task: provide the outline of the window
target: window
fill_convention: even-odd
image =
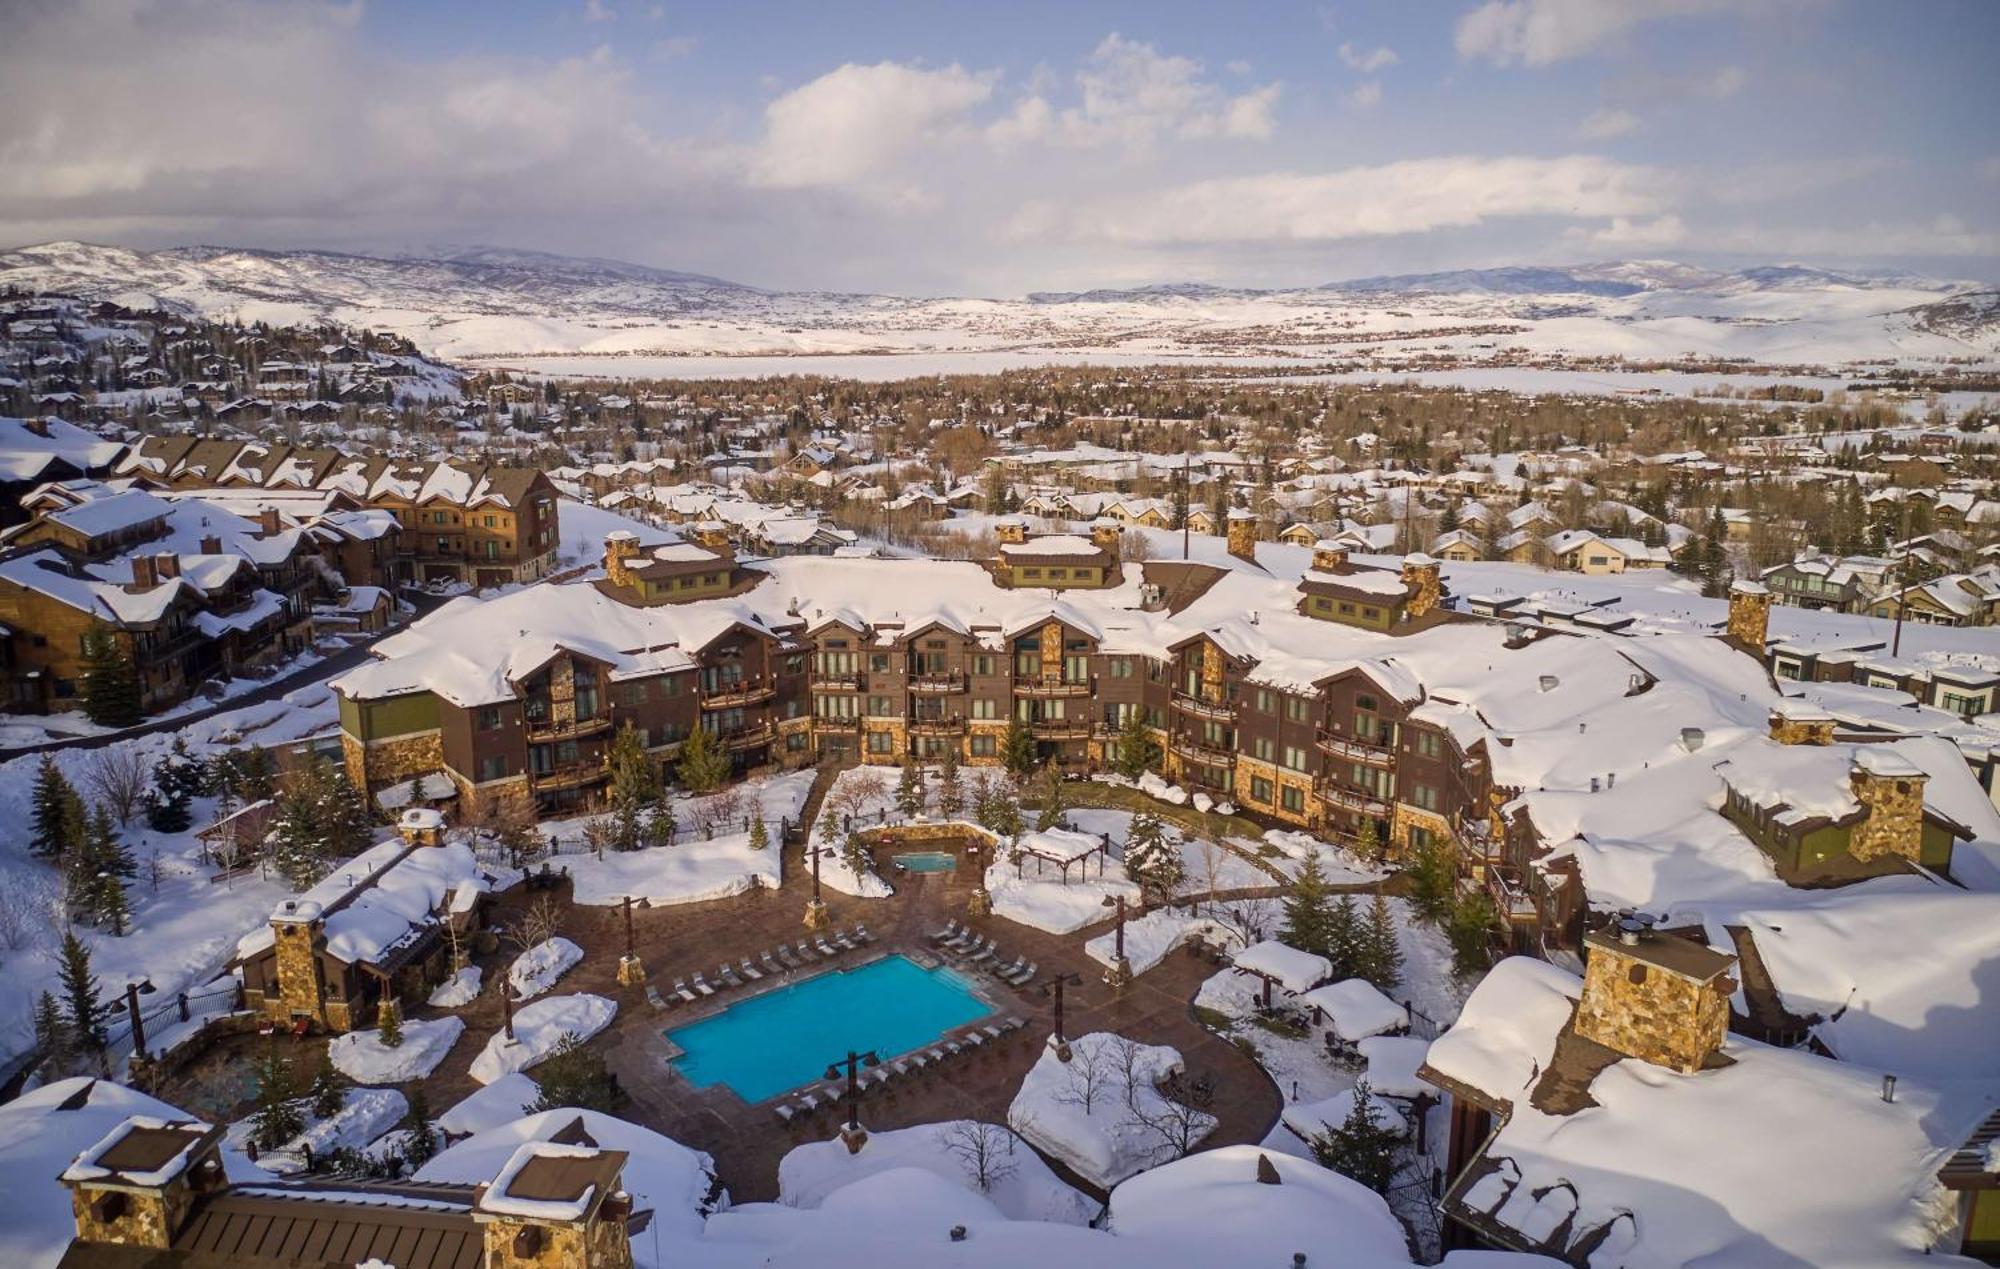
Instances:
[[[1029,579],[1040,579],[1041,575],[1041,569],[1037,567],[1030,567],[1023,570],[1023,577]]]
[[[1351,616],[1355,614],[1356,607],[1352,602],[1343,601],[1338,604],[1338,611],[1340,615]]]
[[[1410,799],[1413,805],[1425,810],[1436,811],[1439,801],[1439,793],[1435,786],[1419,783],[1412,783],[1410,790]]]
[[[975,655],[972,660],[972,673],[977,676],[991,676],[994,672],[994,658],[990,655]]]
[[[869,668],[871,673],[887,673],[890,668],[890,657],[885,654],[871,654],[869,658]]]
[[[1271,713],[1275,711],[1275,696],[1270,690],[1258,687],[1255,692],[1254,708],[1261,713]]]
[[[1303,814],[1305,810],[1303,790],[1296,786],[1286,785],[1281,790],[1281,806],[1288,812]]]
[[[1285,695],[1284,700],[1284,715],[1288,721],[1299,722],[1307,721],[1310,715],[1311,701],[1301,696]]]
[[[1263,737],[1255,737],[1252,742],[1252,756],[1261,761],[1269,762],[1275,759],[1275,745],[1270,739]]]
[[[1304,748],[1288,745],[1282,749],[1282,762],[1284,766],[1292,770],[1303,771],[1308,769],[1308,757],[1307,752]]]
[[[1260,777],[1253,777],[1250,783],[1250,796],[1252,800],[1267,804],[1272,801],[1273,791],[1273,783],[1267,779]]]
[[[1132,659],[1124,657],[1110,659],[1109,667],[1111,676],[1115,678],[1131,678],[1133,672]]]
[[[486,706],[479,709],[476,716],[476,726],[478,730],[485,731],[498,730],[502,726],[501,710],[496,706]]]
[[[997,702],[991,699],[975,698],[970,702],[971,712],[970,717],[974,719],[993,720],[999,717]]]
[[[504,756],[483,756],[479,761],[478,770],[478,780],[483,783],[503,778],[507,772]]]
[[[1415,748],[1417,753],[1425,757],[1442,758],[1444,749],[1443,737],[1440,733],[1424,730],[1419,730],[1414,733]]]
[[[893,697],[876,695],[868,697],[867,713],[872,716],[885,717],[894,716],[899,713]]]
[[[1433,841],[1433,835],[1429,829],[1419,826],[1412,826],[1409,830],[1409,846],[1414,851],[1420,851],[1429,847]]]
[[[893,736],[886,732],[870,732],[867,737],[867,748],[869,753],[886,755],[892,753]]]
[[[1067,580],[1067,569],[1060,567],[1052,567],[1047,570],[1048,581]]]
[[[1371,621],[1379,619],[1380,615],[1380,610],[1372,606],[1363,606],[1361,613],[1363,619]]]
[[[970,739],[970,751],[973,756],[980,757],[993,757],[997,751],[995,738],[991,734],[973,735]]]

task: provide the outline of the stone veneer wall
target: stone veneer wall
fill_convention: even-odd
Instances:
[[[1401,571],[1401,577],[1406,586],[1411,586],[1415,588],[1406,602],[1404,612],[1411,618],[1421,617],[1437,608],[1441,600],[1440,568],[1437,564],[1423,565],[1405,564]]]
[[[323,927],[321,923],[273,922],[278,992],[276,999],[266,999],[267,1012],[281,1021],[304,1014],[323,1024],[326,1022],[324,992],[319,973],[318,953]]]
[[[1921,859],[1924,777],[1882,778],[1857,768],[1851,776],[1854,795],[1866,812],[1851,832],[1849,851],[1857,860],[1870,861],[1887,856],[1898,856],[1914,861]]]
[[[1435,838],[1447,844],[1455,843],[1456,837],[1449,820],[1441,815],[1398,802],[1392,805],[1387,851],[1393,857],[1406,856],[1410,848],[1410,833],[1412,828],[1420,827],[1429,830]]]
[[[350,783],[360,791],[445,769],[440,730],[434,729],[365,743],[343,730],[341,734],[344,761]]]
[[[1255,564],[1255,546],[1257,538],[1257,521],[1249,518],[1230,518],[1226,526],[1226,549],[1230,555]]]
[[[1239,754],[1234,765],[1233,785],[1235,802],[1240,806],[1244,806],[1275,819],[1302,827],[1312,827],[1314,802],[1311,774],[1296,771]],[[1253,777],[1268,780],[1273,786],[1273,797],[1267,802],[1255,798],[1250,791]],[[1283,790],[1288,787],[1300,790],[1302,797],[1302,810],[1290,811],[1283,804]]]
[[[538,1252],[529,1258],[514,1255],[516,1234],[531,1223],[508,1217],[492,1217],[482,1221],[486,1257],[484,1269],[632,1269],[633,1259],[625,1226],[620,1220],[599,1219],[583,1224],[562,1224],[532,1223],[543,1232]]]
[[[170,1246],[173,1235],[185,1219],[192,1202],[192,1190],[183,1174],[157,1194],[123,1189],[127,1210],[114,1221],[103,1221],[92,1209],[92,1202],[109,1191],[78,1185],[70,1188],[77,1242],[112,1244],[165,1250]]]
[[[1745,592],[1732,590],[1729,596],[1727,634],[1738,644],[1761,655],[1767,641],[1769,618],[1772,596],[1768,593]]]
[[[1800,720],[1788,719],[1774,713],[1769,720],[1769,735],[1772,740],[1785,745],[1828,745],[1833,744],[1835,725],[1833,719]]]
[[[1688,1074],[1700,1070],[1706,1059],[1720,1048],[1726,1034],[1729,1014],[1728,997],[1734,985],[1726,976],[1705,985],[1651,965],[1617,947],[1593,942],[1590,946],[1584,989],[1575,1018],[1576,1033],[1621,1053]]]

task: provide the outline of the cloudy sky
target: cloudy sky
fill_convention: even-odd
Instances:
[[[1794,260],[2000,279],[2000,5],[1987,0],[1337,0],[1322,4],[1072,0],[659,3],[648,0],[379,0],[338,4],[224,0],[0,0],[0,244],[71,238],[146,246],[189,243],[386,251],[469,243],[609,256],[767,285],[967,295],[1185,280],[1276,286],[1433,268],[1646,257],[1724,264]]]

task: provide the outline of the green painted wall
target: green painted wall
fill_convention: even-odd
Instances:
[[[429,691],[378,700],[358,701],[339,695],[340,722],[343,730],[365,742],[436,729],[439,725],[438,701]]]

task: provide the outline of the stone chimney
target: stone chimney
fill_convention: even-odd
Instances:
[[[621,1184],[626,1152],[547,1140],[527,1142],[518,1148],[491,1183],[483,1187],[473,1209],[473,1219],[481,1227],[487,1265],[500,1269],[628,1269],[633,1263],[627,1226],[633,1203]],[[565,1130],[562,1136],[583,1135]]]
[[[281,902],[271,918],[275,952],[276,996],[265,998],[266,1014],[284,1023],[303,1017],[324,1025],[327,1021],[327,1004],[317,956],[324,945],[324,911],[319,903],[306,899],[288,899]]]
[[[997,520],[994,524],[993,529],[997,542],[1004,545],[1009,544],[1017,545],[1024,544],[1027,539],[1027,526],[1024,519],[1010,516]]]
[[[1245,510],[1234,510],[1229,513],[1226,526],[1226,547],[1229,555],[1253,564],[1256,563],[1255,549],[1257,537],[1257,520],[1252,512]]]
[[[406,844],[413,846],[438,846],[442,844],[445,822],[442,813],[433,808],[423,807],[412,807],[403,811],[397,823],[398,832]]]
[[[628,530],[615,530],[605,536],[604,565],[608,582],[614,586],[629,586],[632,581],[626,562],[640,554],[640,544],[636,534]]]
[[[1759,582],[1739,580],[1730,587],[1727,633],[1730,639],[1744,650],[1762,658],[1768,638],[1768,621],[1772,594]]]
[[[1122,527],[1117,520],[1107,517],[1099,517],[1090,523],[1090,539],[1093,545],[1115,557],[1120,553],[1122,534]]]
[[[730,547],[726,525],[720,521],[709,520],[698,523],[692,527],[692,537],[697,544],[707,549],[715,551],[727,551]]]
[[[1849,851],[1857,860],[1868,861],[1893,855],[1915,862],[1921,858],[1924,791],[1929,774],[1887,744],[1857,749],[1850,775],[1854,796],[1864,809],[1864,817],[1851,832]]]
[[[1687,1074],[1699,1071],[1720,1048],[1727,1032],[1735,959],[1694,940],[1654,931],[1643,918],[1624,917],[1610,928],[1585,935],[1587,961],[1584,988],[1574,1021],[1576,1034],[1620,1053]]]
[[[141,591],[147,591],[156,587],[159,583],[156,557],[148,555],[134,555],[131,560],[134,587]]]
[[[123,1246],[166,1252],[200,1196],[227,1184],[220,1152],[221,1130],[196,1121],[167,1122],[147,1117],[133,1117],[122,1122],[108,1135],[78,1156],[60,1177],[71,1193],[76,1244]]]
[[[1349,547],[1330,539],[1321,539],[1313,545],[1311,559],[1311,570],[1319,572],[1338,573],[1348,565]]]
[[[1418,552],[1405,556],[1401,568],[1401,579],[1410,592],[1404,611],[1408,618],[1419,618],[1436,609],[1441,601],[1440,564],[1426,553]]]
[[[1830,713],[1802,701],[1785,700],[1774,706],[1768,716],[1770,739],[1786,745],[1831,745],[1834,739],[1835,720]]]
[[[169,551],[155,554],[155,567],[156,575],[163,581],[179,577],[181,573],[178,555]]]
[[[281,532],[279,513],[276,507],[268,507],[261,508],[259,518],[261,531],[264,536],[273,536]]]
[[[199,548],[202,555],[218,555],[222,553],[222,546],[220,538],[216,536],[205,536],[200,541]]]
[[[47,417],[35,417],[23,420],[23,425],[26,430],[42,438],[49,438],[51,431]]]

